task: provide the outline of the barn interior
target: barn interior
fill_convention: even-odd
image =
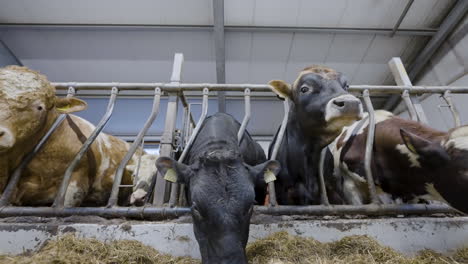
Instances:
[[[120,1],[0,0],[0,66],[21,65],[40,72],[59,87],[57,94],[64,97],[72,84],[93,83],[76,91],[76,96],[88,102],[88,109],[77,114],[95,125],[99,123],[108,108],[110,89],[86,89],[94,84],[145,83],[209,84],[236,84],[243,87],[266,86],[270,80],[278,79],[293,83],[300,70],[311,65],[325,65],[346,74],[351,87],[371,86],[376,87],[394,86],[421,87],[451,87],[462,89],[468,87],[468,0],[336,0],[332,1],[230,0],[168,1],[156,0]],[[408,253],[427,248],[444,252],[468,244],[468,219],[458,216],[443,218],[421,217],[417,218],[337,219],[328,222],[298,221],[286,227],[281,223],[266,224],[262,218],[252,225],[252,236],[262,238],[275,231],[286,230],[297,234],[314,233],[315,238],[328,242],[344,235],[369,234],[394,249]],[[189,224],[181,220],[177,222],[150,223],[72,223],[73,229],[84,237],[98,236],[100,240],[122,238],[138,240],[172,255],[199,257],[198,249]],[[133,143],[138,136],[152,110],[154,93],[151,88],[144,91],[127,90],[120,93],[111,118],[102,131]],[[247,129],[255,140],[267,151],[284,117],[283,102],[272,92],[251,90],[251,114]],[[0,253],[18,254],[24,250],[36,249],[51,237],[67,232],[70,223],[58,221],[52,231],[29,224],[15,228],[0,223]],[[453,109],[441,95],[425,93],[410,96],[418,112],[422,108],[428,125],[438,130],[447,131],[456,125]],[[160,146],[171,110],[177,112],[175,128],[184,129],[184,107],[179,99],[177,108],[168,108],[172,99],[169,93],[162,93],[158,115],[140,142],[146,151],[160,154]],[[207,115],[223,110],[241,121],[245,113],[244,93],[239,89],[225,92],[209,91]],[[370,95],[374,109],[384,109],[406,118],[412,118],[400,94]],[[202,115],[202,90],[184,92],[195,124]],[[451,98],[458,112],[460,124],[468,124],[468,94],[454,93]],[[408,78],[402,82],[392,70],[392,58],[400,58]],[[26,239],[17,234],[30,229],[36,232]],[[161,230],[154,238],[147,235],[155,229]],[[131,227],[131,232],[126,231],[127,225]],[[167,241],[162,247],[159,241]]]

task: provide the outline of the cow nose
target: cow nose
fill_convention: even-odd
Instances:
[[[14,145],[15,141],[13,136],[12,135],[12,134],[8,129],[0,127],[0,151],[9,149],[10,148]]]
[[[333,100],[333,103],[336,107],[341,108],[345,106],[346,101],[345,101],[341,99],[335,99],[337,100]]]
[[[354,96],[350,94],[345,94],[339,96],[332,99],[327,103],[325,115],[325,120],[328,121],[335,118],[346,117],[354,117],[359,120],[362,116],[362,105],[359,99]]]

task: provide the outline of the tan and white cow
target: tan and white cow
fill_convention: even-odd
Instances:
[[[0,192],[3,192],[9,177],[27,153],[31,151],[49,129],[60,114],[68,114],[86,109],[87,105],[84,101],[74,98],[59,98],[55,96],[55,89],[45,76],[24,67],[14,66],[0,68]],[[24,172],[12,199],[12,203],[16,205],[49,205],[53,202],[65,171],[87,138],[95,128],[91,123],[75,115],[67,115],[67,117],[52,135],[44,146],[28,165]],[[94,205],[104,205],[109,197],[116,169],[129,148],[129,144],[113,136],[101,133],[81,161],[73,173],[65,198],[65,206]],[[142,193],[148,190],[149,183],[155,171],[154,163],[151,168],[144,169],[147,175],[140,175],[137,185],[143,186],[144,191],[133,188],[137,195],[142,200]],[[123,175],[122,184],[134,184],[133,170],[126,169]],[[119,199],[122,203],[128,199],[131,189],[123,188]],[[135,164],[143,150],[139,149],[128,165]],[[143,159],[152,158],[143,153]]]

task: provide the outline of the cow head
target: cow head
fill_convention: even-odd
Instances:
[[[15,66],[8,66],[0,69],[0,153],[8,152],[17,144],[25,143],[29,139],[46,129],[48,124],[51,125],[58,113],[69,113],[82,110],[86,108],[86,103],[76,98],[57,98],[55,95],[55,89],[46,78],[46,77],[36,72],[23,67]]]
[[[468,201],[467,197],[468,189],[468,126],[463,126],[450,131],[447,136],[442,142],[429,140],[400,128],[401,136],[406,146],[415,156],[421,168],[427,170],[428,180],[427,188],[428,192],[440,200],[444,200],[453,207],[465,213],[468,213]]]
[[[244,163],[240,154],[232,151],[221,150],[205,153],[200,160],[189,166],[185,165],[170,158],[164,157],[159,158],[157,162],[157,169],[164,175],[171,169],[177,176],[177,181],[186,185],[188,189],[188,195],[193,221],[194,233],[199,245],[203,263],[207,264],[216,263],[247,263],[245,249],[248,238],[250,219],[252,214],[255,197],[254,184],[257,178],[264,176],[264,171],[269,170],[275,174],[280,170],[278,161],[270,161],[254,166],[250,166]]]
[[[320,66],[312,66],[304,69],[291,86],[283,81],[275,80],[269,83],[272,87],[274,92],[283,98],[288,98],[292,102],[292,106],[291,110],[294,114],[304,132],[308,135],[320,135],[323,145],[328,144],[332,139],[336,137],[344,126],[348,125],[362,117],[362,106],[360,100],[347,92],[348,84],[346,79],[343,74],[332,69]]]

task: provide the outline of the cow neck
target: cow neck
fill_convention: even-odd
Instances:
[[[11,174],[13,170],[17,167],[26,155],[33,150],[35,146],[39,143],[40,140],[47,132],[52,126],[55,121],[58,117],[58,115],[53,108],[48,114],[46,120],[45,124],[35,133],[31,137],[26,140],[22,141],[16,143],[14,148],[10,152],[6,153],[7,157],[5,160],[7,160],[9,171],[8,173]]]
[[[318,160],[319,155],[321,148],[320,139],[319,137],[315,137],[309,133],[307,133],[307,130],[302,127],[297,119],[293,113],[289,113],[291,118],[288,121],[287,131],[288,135],[293,137],[301,143],[300,145],[303,146],[304,153],[310,163],[312,161]]]

